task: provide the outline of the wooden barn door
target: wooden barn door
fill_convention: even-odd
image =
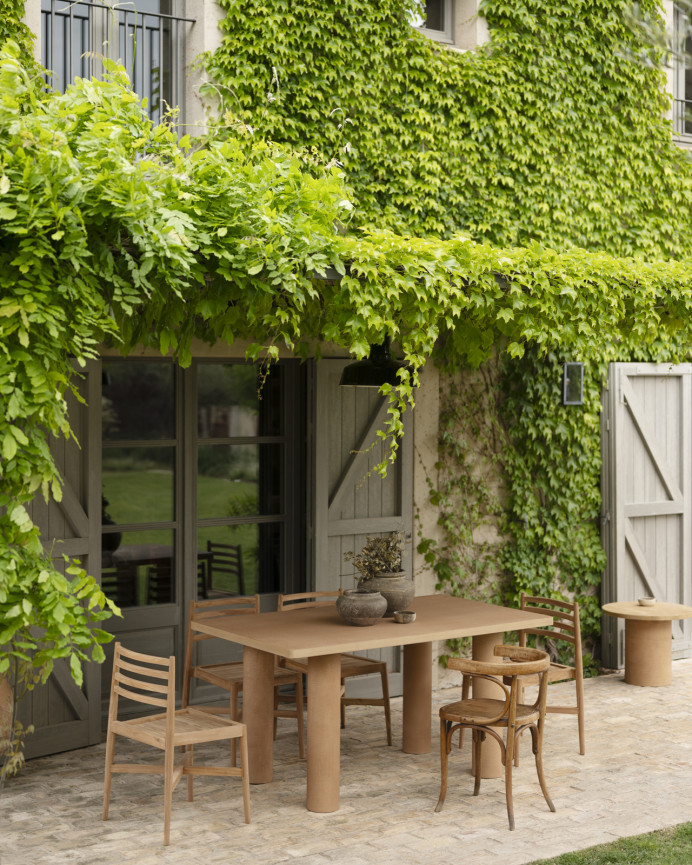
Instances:
[[[376,430],[384,428],[388,402],[373,388],[341,388],[339,382],[342,370],[349,360],[320,360],[316,365],[313,409],[314,427],[313,445],[314,499],[313,568],[315,589],[353,588],[356,584],[353,564],[344,560],[344,552],[361,550],[367,536],[403,529],[410,540],[412,533],[412,426],[410,417],[405,418],[406,429],[396,462],[390,466],[385,479],[373,471],[385,454]],[[392,694],[401,694],[400,649],[367,652],[373,657],[386,658],[389,666]],[[412,549],[409,544],[403,565],[407,573],[411,577]],[[369,688],[367,681],[360,686]]]
[[[668,602],[689,604],[692,597],[692,365],[681,365],[624,363],[611,365],[604,407],[604,537],[608,554],[608,567],[602,590],[602,602],[629,601],[649,595]],[[604,615],[603,653],[606,666],[620,669],[624,662],[623,622]],[[689,657],[692,642],[692,624],[688,621],[673,621],[673,657]]]
[[[100,531],[101,509],[100,484],[100,363],[91,361],[85,370],[78,370],[83,377],[80,389],[87,404],[83,404],[70,395],[67,399],[70,421],[79,444],[63,438],[51,440],[51,450],[63,480],[63,495],[61,503],[51,500],[47,505],[40,495],[29,509],[33,520],[39,526],[45,549],[50,550],[57,568],[64,570],[63,554],[80,560],[82,565],[89,573],[97,575],[100,571]],[[24,724],[34,724],[35,732],[26,738],[25,753],[28,758],[94,744],[100,742],[100,670],[97,664],[85,665],[83,687],[75,685],[66,660],[57,660],[49,682],[28,693],[19,705],[19,716]]]

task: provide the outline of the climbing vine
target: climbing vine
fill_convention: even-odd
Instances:
[[[447,239],[460,232],[498,247],[522,245],[540,258],[575,247],[611,255],[685,259],[692,248],[692,169],[684,153],[673,144],[663,74],[654,62],[665,53],[665,42],[652,40],[660,21],[656,2],[638,3],[644,26],[633,27],[629,0],[484,0],[479,7],[489,26],[490,42],[473,52],[453,52],[423,37],[408,24],[414,0],[350,1],[333,5],[304,0],[278,0],[269,8],[260,0],[220,0],[225,12],[223,45],[208,61],[209,73],[229,115],[255,124],[262,135],[329,156],[337,155],[354,190],[358,223]],[[604,561],[600,540],[600,392],[608,359],[687,359],[687,348],[635,326],[610,340],[608,317],[623,302],[632,323],[643,323],[633,297],[616,299],[620,278],[615,271],[581,282],[578,265],[518,344],[510,331],[522,314],[523,296],[512,310],[493,308],[496,328],[482,325],[482,304],[439,341],[445,363],[483,364],[495,344],[500,354],[471,385],[451,370],[442,378],[439,477],[431,486],[431,499],[439,508],[443,540],[422,539],[420,547],[445,590],[515,602],[520,592],[575,595],[582,603],[586,641],[594,651],[599,630],[598,592]],[[559,396],[561,363],[568,359],[588,360],[584,407],[562,407]],[[600,294],[610,312],[589,320],[598,326],[579,333],[588,293]],[[556,328],[552,311],[565,302],[575,315]],[[533,271],[527,281],[543,288],[543,278]],[[577,299],[569,287],[575,277],[581,284]],[[478,466],[491,466],[492,485]],[[511,294],[516,286],[513,275],[504,286]],[[488,541],[489,524],[497,536]],[[525,341],[534,343],[522,356]]]
[[[102,659],[105,633],[92,626],[109,613],[109,602],[76,562],[58,571],[44,551],[26,506],[36,494],[59,499],[62,485],[45,434],[70,436],[64,394],[76,385],[70,358],[83,365],[108,340],[126,352],[144,344],[188,364],[192,337],[212,343],[249,340],[248,359],[274,359],[282,345],[307,358],[320,341],[334,342],[359,358],[389,333],[410,366],[391,396],[386,437],[394,454],[402,407],[412,400],[419,367],[439,349],[448,360],[478,366],[500,351],[501,367],[485,399],[501,408],[504,456],[496,464],[511,481],[502,562],[516,592],[520,573],[550,579],[551,590],[581,591],[575,572],[586,565],[589,584],[600,562],[594,553],[558,552],[566,531],[567,494],[579,505],[574,525],[593,522],[596,459],[592,459],[593,428],[573,416],[562,439],[543,391],[556,347],[592,363],[602,362],[607,345],[683,344],[692,334],[692,264],[665,260],[690,248],[692,172],[669,142],[657,72],[622,65],[614,50],[623,37],[615,3],[577,1],[569,14],[556,4],[488,2],[483,6],[494,33],[492,48],[472,55],[450,54],[409,29],[409,0],[333,4],[277,2],[269,12],[255,0],[228,0],[225,47],[210,62],[217,92],[227,97],[219,122],[204,139],[177,141],[166,125],[152,126],[121,68],[109,63],[103,81],[79,81],[64,94],[46,93],[42,79],[15,43],[5,42],[0,60],[0,556],[0,674],[16,659],[37,663],[46,677],[55,658],[67,657],[78,680],[83,660]],[[584,453],[581,486],[546,482],[550,452],[537,446],[547,435]],[[498,507],[490,494],[465,512],[463,567],[470,573],[474,523]],[[611,129],[597,141],[588,123],[603,120],[602,104],[612,106]],[[527,532],[523,514],[539,523],[548,504],[553,510],[546,530]],[[35,627],[42,627],[50,648],[37,644]],[[524,434],[534,435],[537,447],[521,449]],[[449,496],[464,488],[450,473]],[[497,574],[497,591],[506,591],[503,574]],[[566,141],[574,129],[587,138]]]

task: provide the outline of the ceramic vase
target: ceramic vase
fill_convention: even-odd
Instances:
[[[357,588],[346,590],[336,601],[337,612],[348,624],[359,626],[373,625],[382,618],[387,608],[387,601],[377,590]]]
[[[370,579],[359,581],[358,587],[379,592],[387,601],[387,608],[384,614],[384,618],[392,618],[395,611],[408,609],[415,596],[415,587],[412,579],[406,577],[405,572],[401,571],[394,573],[382,573]]]

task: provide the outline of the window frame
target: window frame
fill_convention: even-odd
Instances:
[[[453,0],[438,0],[443,6],[443,12],[445,27],[443,30],[432,29],[422,26],[413,25],[417,30],[425,36],[433,40],[441,43],[454,45],[454,4]]]

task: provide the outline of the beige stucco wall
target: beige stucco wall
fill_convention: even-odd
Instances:
[[[204,52],[214,51],[221,43],[222,35],[218,24],[223,18],[223,11],[216,0],[186,0],[185,7],[186,17],[195,18],[195,23],[189,28],[186,49],[185,87],[184,92],[184,132],[191,135],[200,134],[205,131],[205,115],[204,102],[199,92],[200,85],[205,81],[203,70],[193,67],[194,59]]]
[[[484,18],[478,14],[478,0],[454,0],[454,47],[461,50],[472,50],[484,44],[489,38],[487,24]]]

